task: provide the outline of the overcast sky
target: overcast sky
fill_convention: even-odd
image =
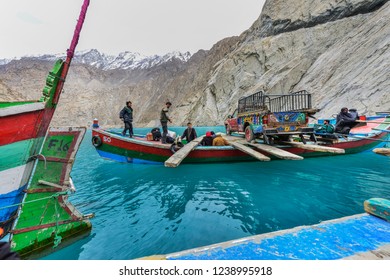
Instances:
[[[85,23],[77,50],[83,50],[93,48],[109,54],[117,54],[123,51],[138,52],[145,55],[163,54],[174,50],[195,52],[200,49],[209,49],[218,41],[226,37],[240,34],[251,26],[254,21],[259,17],[264,0],[91,0]],[[0,0],[0,58],[8,58],[22,56],[28,54],[52,54],[65,52],[70,43],[83,0]]]

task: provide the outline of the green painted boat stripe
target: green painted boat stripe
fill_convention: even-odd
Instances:
[[[5,108],[9,107],[22,105],[35,103],[38,101],[16,101],[14,102],[0,102],[0,110],[1,108]]]
[[[4,108],[0,108],[0,117],[15,115],[24,113],[42,110],[45,108],[45,104],[42,102],[35,102],[35,103],[19,105],[20,106],[13,106]]]
[[[30,156],[30,152],[32,147],[37,139],[29,139],[2,146],[0,146],[0,171],[2,171],[19,166],[26,164],[27,161]]]

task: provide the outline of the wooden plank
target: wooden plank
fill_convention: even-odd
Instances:
[[[390,148],[377,148],[373,150],[373,152],[381,155],[390,156]]]
[[[390,124],[390,122],[382,121],[378,121],[362,120],[357,120],[354,122],[363,123],[368,123],[383,124]]]
[[[371,129],[373,130],[380,131],[390,133],[390,130],[383,129],[373,128]]]
[[[261,161],[270,161],[270,158],[260,153],[245,145],[239,142],[229,142],[229,145],[255,158]]]
[[[295,154],[291,153],[276,147],[264,144],[256,143],[250,143],[246,142],[247,145],[254,147],[262,151],[264,151],[279,158],[290,160],[303,160],[304,158]]]
[[[364,210],[368,213],[372,215],[376,216],[390,222],[390,201],[386,199],[378,198],[374,198],[364,201]]]
[[[320,152],[324,152],[340,154],[344,154],[345,152],[345,150],[343,149],[331,147],[317,145],[305,144],[296,142],[292,142],[282,141],[280,143],[296,147],[303,149],[315,151]]]
[[[204,135],[193,140],[189,143],[188,143],[183,147],[175,153],[167,160],[164,162],[165,167],[177,167],[188,154],[194,149],[195,149],[202,140],[204,137]]]

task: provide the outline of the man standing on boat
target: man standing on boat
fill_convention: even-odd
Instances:
[[[120,118],[124,123],[125,127],[122,133],[123,137],[124,135],[125,137],[127,130],[129,130],[129,137],[131,138],[133,135],[133,127],[132,123],[133,119],[133,113],[132,102],[127,100],[126,105],[120,112]]]
[[[168,132],[168,120],[171,124],[172,122],[172,121],[168,113],[169,113],[169,109],[172,104],[168,101],[167,103],[166,101],[166,106],[161,110],[160,119],[163,131],[162,138],[162,143],[165,144],[166,144],[166,140]]]

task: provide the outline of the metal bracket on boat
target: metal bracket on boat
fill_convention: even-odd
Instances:
[[[59,185],[55,183],[48,182],[43,180],[38,180],[38,184],[43,185],[49,186],[55,188],[57,192],[58,191],[68,191],[68,190],[73,193],[76,191],[76,190],[73,184],[73,182],[70,177],[69,179],[70,179],[69,183],[69,187]]]
[[[82,216],[82,219],[91,219],[95,217],[95,213],[88,213],[90,214],[86,214]]]
[[[39,159],[40,155],[43,159],[44,163],[44,168],[46,171],[47,167],[47,161],[46,157],[42,154],[37,154],[32,156],[28,159],[30,160],[34,160]]]

